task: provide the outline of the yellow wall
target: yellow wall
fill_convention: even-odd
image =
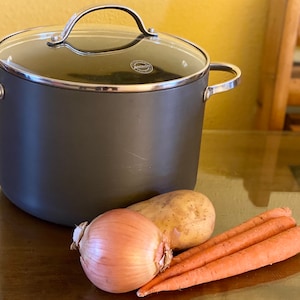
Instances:
[[[154,27],[157,31],[171,33],[185,38],[203,47],[209,54],[212,61],[221,61],[233,63],[240,67],[243,73],[242,85],[232,91],[214,96],[208,100],[206,107],[204,127],[208,129],[250,129],[253,125],[256,109],[256,99],[259,77],[260,60],[265,28],[268,4],[269,0],[125,0],[25,0],[1,0],[0,36],[31,27],[60,24],[64,25],[71,15],[82,8],[94,4],[117,3],[128,6],[137,11],[147,27]],[[89,22],[94,21],[133,25],[132,19],[122,12],[110,11],[92,13],[81,22]],[[216,80],[221,80],[219,75]]]

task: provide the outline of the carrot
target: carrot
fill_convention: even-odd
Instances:
[[[254,217],[253,217],[246,221],[216,236],[211,238],[205,242],[197,246],[191,248],[183,252],[176,256],[172,258],[171,266],[174,265],[198,252],[208,248],[227,239],[240,233],[248,230],[270,219],[282,216],[291,216],[292,214],[291,210],[286,207],[281,208],[275,208],[264,212]]]
[[[291,217],[284,216],[271,219],[257,226],[210,247],[196,253],[187,259],[176,264],[167,269],[158,275],[149,282],[139,289],[139,293],[147,292],[151,287],[169,278],[200,267],[210,262],[248,247],[254,244],[262,241],[283,231],[296,226],[295,220]]]
[[[285,260],[300,253],[300,225],[286,230],[278,234],[244,249],[227,256],[220,258],[201,267],[168,279],[154,286],[145,293],[137,292],[138,297],[142,297],[155,292],[176,290],[190,287],[196,285],[222,279],[234,276],[269,265]]]

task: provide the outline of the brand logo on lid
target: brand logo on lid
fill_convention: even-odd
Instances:
[[[131,68],[132,68],[135,72],[143,74],[148,74],[152,72],[153,71],[153,67],[149,62],[142,60],[135,60],[130,63]]]

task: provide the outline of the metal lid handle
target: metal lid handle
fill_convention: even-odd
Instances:
[[[62,32],[59,34],[55,34],[52,36],[50,41],[48,41],[48,45],[50,46],[54,46],[63,43],[68,37],[76,23],[84,16],[87,14],[97,10],[111,9],[115,9],[127,12],[128,13],[133,17],[140,31],[146,36],[157,36],[157,32],[156,34],[153,29],[151,29],[147,30],[142,20],[136,12],[129,8],[124,6],[118,5],[102,5],[98,6],[95,6],[84,9],[84,10],[74,14],[69,20],[66,25]]]

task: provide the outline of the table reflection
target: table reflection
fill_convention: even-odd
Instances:
[[[258,213],[267,208],[277,206],[293,206],[297,203],[296,199],[300,199],[300,135],[296,133],[274,132],[254,132],[226,131],[222,132],[218,131],[204,130],[200,156],[199,171],[196,189],[203,192],[220,205],[222,202],[222,208],[219,214],[232,214],[232,210],[237,210],[235,217],[244,216],[240,211],[241,207],[253,214]],[[296,206],[294,211],[298,212],[300,208]]]

